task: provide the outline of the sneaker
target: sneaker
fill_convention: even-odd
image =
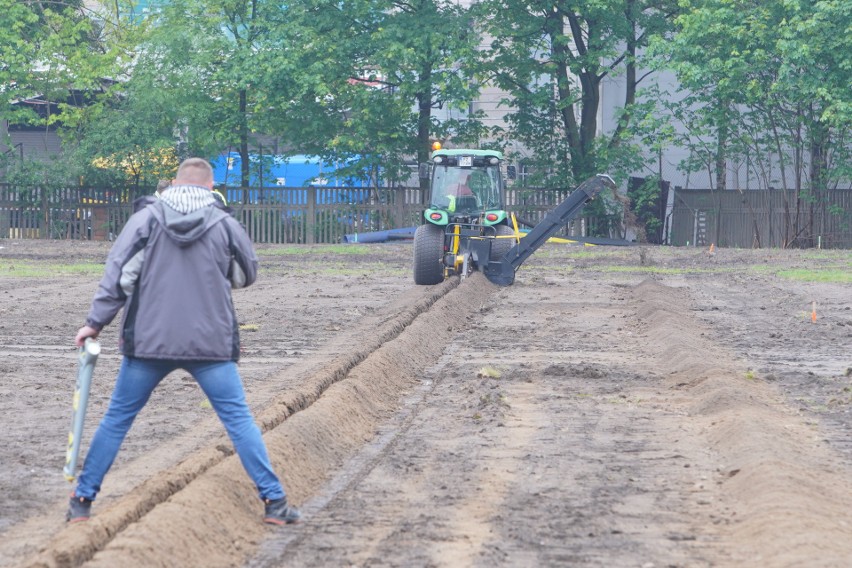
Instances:
[[[277,525],[292,524],[299,523],[301,519],[301,514],[299,510],[292,506],[288,505],[287,498],[284,498],[272,500],[268,499],[264,499],[265,509],[264,522]]]
[[[90,517],[90,513],[92,501],[83,497],[79,497],[72,495],[69,502],[69,508],[66,515],[66,522],[74,523],[88,520]]]

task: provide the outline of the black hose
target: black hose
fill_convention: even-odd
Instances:
[[[530,228],[534,228],[535,227],[537,223],[521,218],[516,215],[515,218],[518,223],[522,225],[526,226]]]

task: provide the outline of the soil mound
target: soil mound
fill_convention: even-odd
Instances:
[[[393,411],[403,393],[412,386],[415,375],[439,357],[453,333],[470,313],[480,308],[495,288],[483,278],[476,274],[456,289],[459,280],[451,280],[427,290],[422,300],[377,330],[364,330],[365,339],[358,349],[342,355],[316,374],[299,392],[274,401],[259,417],[273,463],[281,475],[293,503],[299,503],[315,492],[342,461],[372,436],[379,421]],[[43,552],[23,564],[27,566],[77,566],[86,561],[93,566],[145,565],[232,566],[240,564],[269,529],[255,521],[262,511],[253,487],[236,458],[227,446],[216,446],[197,453],[172,470],[157,475],[122,500],[97,514],[87,523],[71,526],[60,532]]]
[[[712,333],[688,314],[690,307],[687,296],[676,290],[648,280],[635,287],[637,314],[647,327],[652,346],[673,371],[667,378],[668,385],[683,393],[690,418],[698,423],[708,440],[708,447],[716,452],[722,476],[719,489],[720,496],[732,510],[734,520],[727,527],[725,540],[732,544],[729,549],[734,557],[767,566],[840,566],[838,559],[852,559],[852,482],[837,468],[832,455],[801,416],[791,412],[778,391],[767,383],[753,380],[744,367],[733,364],[734,359],[712,339]]]

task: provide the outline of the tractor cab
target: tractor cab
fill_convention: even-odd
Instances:
[[[481,220],[485,225],[505,221],[503,180],[500,169],[502,154],[496,151],[461,149],[440,149],[433,152],[430,158],[431,168],[431,188],[429,208],[425,213],[426,222],[442,225],[452,222],[477,222]],[[491,222],[486,217],[494,217]]]

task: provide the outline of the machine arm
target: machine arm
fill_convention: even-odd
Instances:
[[[507,286],[513,284],[515,272],[525,260],[546,242],[553,234],[579,214],[587,202],[591,200],[606,187],[615,189],[615,183],[608,175],[598,175],[586,180],[573,191],[566,200],[552,210],[522,239],[509,250],[502,258],[490,261],[485,267],[484,274],[492,282],[501,286]]]

